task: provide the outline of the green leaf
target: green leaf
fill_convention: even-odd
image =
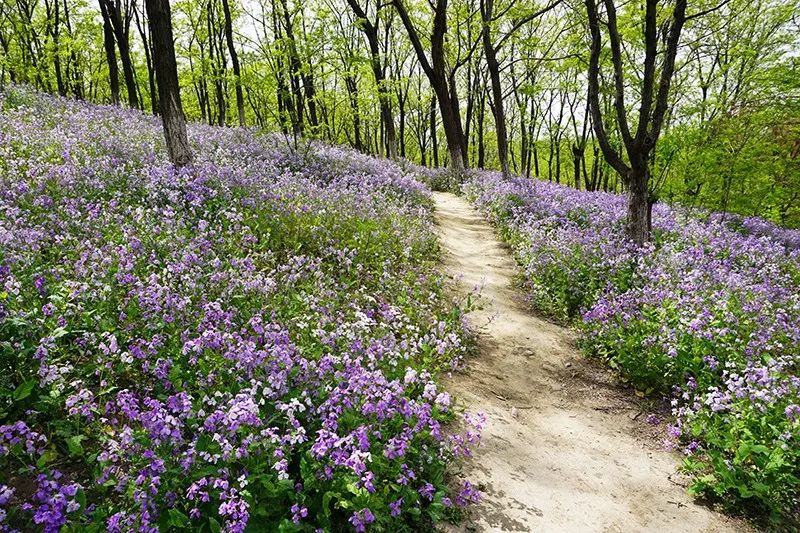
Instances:
[[[76,435],[66,439],[66,440],[70,455],[75,456],[79,456],[83,454],[84,450],[81,442],[87,438],[85,435]]]
[[[13,393],[13,397],[14,401],[18,401],[22,400],[26,398],[31,394],[37,383],[37,380],[33,379],[24,382],[15,389]]]
[[[221,531],[221,526],[219,522],[213,517],[209,517],[209,527],[212,533],[220,533]]]
[[[742,498],[748,498],[752,496],[753,492],[746,485],[742,484],[737,487],[739,493]]]
[[[340,499],[340,494],[330,491],[324,493],[322,500],[322,505],[323,511],[326,517],[330,517],[331,514],[330,503],[333,498]]]
[[[176,509],[168,509],[169,525],[179,528],[186,528],[189,524],[189,518],[185,514],[180,511]]]
[[[75,497],[75,501],[80,504],[80,510],[81,510],[85,511],[86,507],[86,495],[84,491],[80,490],[76,493]]]
[[[170,370],[168,375],[170,382],[174,385],[180,385],[181,381],[182,373],[182,368],[178,365],[174,365]]]
[[[36,463],[37,467],[41,469],[54,461],[58,458],[58,453],[55,446],[50,445],[45,451],[39,458]]]
[[[747,442],[743,442],[738,448],[736,454],[736,458],[738,461],[742,461],[748,457],[749,457],[751,449],[751,445]]]

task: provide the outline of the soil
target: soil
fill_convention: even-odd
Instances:
[[[482,490],[482,502],[470,508],[466,521],[450,531],[511,531],[630,532],[634,531],[695,532],[749,532],[749,526],[698,503],[686,492],[686,480],[676,473],[681,458],[677,452],[667,452],[659,442],[665,436],[661,428],[647,424],[646,404],[624,387],[602,363],[582,356],[576,347],[576,333],[532,314],[513,283],[516,267],[510,251],[489,225],[467,201],[449,193],[435,193],[438,229],[443,247],[446,271],[462,293],[481,285],[481,309],[471,312],[469,320],[477,334],[478,355],[468,361],[466,369],[453,375],[446,385],[467,411],[485,413],[487,420],[480,445],[463,473]]]

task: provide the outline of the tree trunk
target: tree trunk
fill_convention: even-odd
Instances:
[[[154,58],[160,105],[166,143],[170,161],[177,167],[181,167],[191,163],[192,157],[189,145],[186,124],[181,101],[171,21],[171,14],[169,0],[145,0],[154,52]]]
[[[120,94],[119,77],[114,38],[114,33],[111,24],[110,19],[104,4],[104,0],[99,0],[100,7],[103,20],[103,26],[104,48],[109,70],[109,78],[111,94],[111,100],[114,105],[119,104],[120,100]]]
[[[556,136],[555,143],[555,175],[556,183],[560,185],[561,167],[561,162],[560,158],[561,150],[561,135],[560,133]]]
[[[452,78],[448,79],[447,70],[447,60],[445,52],[445,35],[447,31],[447,0],[437,0],[434,7],[433,27],[430,42],[430,52],[431,60],[429,61],[418,32],[402,0],[393,0],[394,5],[406,29],[418,59],[435,93],[442,117],[442,125],[445,133],[451,168],[457,172],[463,171],[466,165],[465,161],[467,149],[462,128],[455,84]],[[433,155],[438,158],[435,150]]]
[[[45,6],[48,23],[47,30],[52,40],[53,46],[53,60],[56,79],[57,89],[60,96],[67,96],[67,87],[64,78],[61,61],[60,38],[60,28],[61,24],[60,17],[60,1],[56,0],[52,5],[48,0],[45,0]]]
[[[301,135],[304,131],[304,114],[305,106],[302,87],[302,65],[300,59],[294,34],[294,28],[291,16],[288,9],[288,4],[286,0],[280,0],[283,19],[283,27],[285,34],[287,50],[289,61],[289,72],[291,92],[294,100],[294,113],[293,117],[295,121],[293,125],[294,135]]]
[[[359,151],[364,151],[364,147],[362,142],[360,113],[358,101],[358,88],[356,79],[352,75],[348,74],[345,77],[345,83],[348,95],[348,98],[353,118],[354,138],[353,148]]]
[[[681,32],[686,19],[687,0],[676,0],[671,17],[659,25],[658,18],[658,0],[645,0],[644,35],[645,50],[639,94],[640,104],[636,129],[633,133],[629,125],[628,112],[625,102],[626,86],[622,39],[617,24],[617,13],[613,0],[604,0],[606,20],[601,25],[608,33],[615,88],[614,107],[616,112],[615,121],[628,157],[629,164],[625,162],[607,136],[600,107],[600,57],[603,49],[600,18],[595,0],[585,0],[591,39],[591,44],[588,71],[588,99],[596,139],[608,164],[623,178],[628,191],[628,217],[626,233],[633,242],[640,245],[649,239],[648,223],[650,204],[649,189],[649,158],[658,140],[666,112],[669,107],[669,94]],[[656,62],[661,55],[661,73],[656,84]],[[659,40],[665,44],[663,52],[659,53],[658,48]]]
[[[146,25],[142,24],[137,7],[134,12],[135,19],[137,28],[140,35],[145,53],[146,64],[148,72],[148,80],[151,103],[151,111],[153,115],[157,115],[159,107],[155,79],[155,73],[152,58],[152,44],[148,35],[148,31]]]
[[[136,85],[130,53],[129,36],[129,24],[124,20],[128,15],[122,12],[122,6],[120,0],[100,0],[101,9],[105,9],[104,20],[106,16],[110,22],[113,33],[119,50],[128,97],[128,103],[131,108],[138,108],[139,104]]]
[[[241,70],[238,56],[233,39],[232,20],[230,8],[228,0],[222,0],[225,21],[224,28],[227,45],[231,59],[235,80],[235,86],[236,100],[239,124],[241,126],[245,126],[244,98],[243,93],[241,79]]]
[[[626,231],[628,238],[638,245],[640,245],[649,240],[649,211],[650,203],[648,186],[649,178],[649,169],[646,167],[633,169],[628,173],[628,207]]]
[[[385,143],[387,156],[392,159],[396,159],[398,154],[397,141],[397,136],[394,123],[389,89],[386,80],[385,71],[380,58],[380,43],[378,35],[378,25],[380,18],[376,17],[375,23],[369,20],[366,13],[361,7],[357,0],[347,0],[359,20],[361,30],[367,38],[370,51],[370,62],[379,97],[381,123],[385,137]]]
[[[432,155],[431,159],[433,167],[438,167],[439,165],[438,140],[436,122],[436,99],[435,97],[431,99],[430,114],[430,131],[432,143]]]
[[[124,32],[115,31],[117,38],[117,42],[120,53],[120,59],[122,64],[124,77],[128,96],[128,102],[130,107],[134,109],[139,108],[139,103],[136,89],[137,87],[134,75],[128,38],[128,34]]]
[[[400,150],[399,154],[401,158],[406,158],[405,126],[406,128],[406,119],[405,100],[399,100],[399,150]]]
[[[490,80],[493,105],[491,107],[495,122],[495,127],[497,139],[498,157],[500,163],[502,174],[506,177],[510,176],[508,157],[508,140],[505,115],[503,104],[503,98],[499,63],[497,59],[497,51],[491,41],[490,24],[493,14],[493,0],[485,0],[481,2],[483,23],[482,28],[482,35],[483,49]]]
[[[224,85],[225,59],[223,55],[222,44],[217,42],[217,36],[216,27],[212,25],[212,21],[216,20],[216,16],[213,3],[209,0],[207,7],[207,13],[206,18],[209,43],[209,61],[213,70],[213,78],[215,89],[215,99],[217,106],[217,126],[225,126],[227,122],[227,105]]]
[[[468,167],[468,148],[464,131],[460,115],[460,106],[454,70],[449,78],[449,90],[450,114],[448,118],[455,146],[460,154],[460,161],[455,163],[451,163],[451,167],[458,172]],[[452,148],[448,145],[448,150],[453,154]]]
[[[485,148],[484,135],[485,113],[486,93],[485,86],[481,92],[481,96],[479,100],[478,119],[477,130],[478,128],[478,151],[477,164],[478,168],[483,169],[485,168]]]
[[[577,143],[573,143],[571,147],[573,159],[573,173],[574,185],[576,189],[580,189],[581,179],[581,163],[583,155],[583,150]],[[590,190],[588,183],[585,189]]]

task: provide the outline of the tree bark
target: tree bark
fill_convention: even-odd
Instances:
[[[503,176],[508,177],[510,173],[508,158],[508,145],[505,113],[503,105],[503,98],[499,63],[497,59],[497,52],[491,40],[491,28],[490,24],[493,16],[493,0],[481,0],[481,12],[483,21],[482,28],[482,40],[485,59],[489,74],[493,104],[491,108],[494,117],[497,142],[498,156]]]
[[[51,4],[49,0],[45,0],[45,9],[48,23],[46,29],[49,34],[53,44],[53,61],[57,87],[58,92],[60,96],[67,96],[67,89],[63,74],[61,61],[60,38],[60,28],[61,24],[60,17],[60,1],[56,0]]]
[[[103,26],[104,48],[109,71],[109,79],[112,104],[118,105],[120,101],[120,93],[119,76],[114,38],[114,34],[109,16],[106,9],[104,0],[99,0],[99,3],[103,20]]]
[[[431,98],[430,111],[430,131],[432,147],[432,155],[431,159],[433,167],[439,167],[439,157],[436,112],[436,97]]]
[[[235,80],[235,86],[236,100],[239,124],[241,127],[245,126],[244,98],[241,80],[241,67],[233,38],[232,21],[231,12],[228,0],[222,0],[223,9],[225,22],[224,26],[227,45],[231,59]]]
[[[152,44],[148,34],[148,28],[142,22],[139,13],[138,8],[135,8],[134,14],[138,31],[140,35],[145,53],[146,64],[148,72],[148,80],[151,103],[151,111],[153,115],[157,115],[159,107],[152,56]]]
[[[345,74],[345,83],[348,95],[348,99],[350,106],[353,119],[354,137],[354,141],[353,148],[359,151],[364,151],[364,147],[362,142],[360,113],[358,101],[358,91],[357,82],[352,74]]]
[[[477,149],[478,153],[477,158],[477,167],[481,169],[485,169],[485,149],[484,134],[485,114],[486,94],[485,85],[481,91],[479,102],[477,121],[477,129],[478,145]]]
[[[192,162],[192,155],[189,145],[186,124],[181,101],[173,36],[171,22],[171,14],[169,0],[145,0],[154,52],[155,67],[158,86],[160,107],[166,143],[170,161],[177,167],[182,167]]]
[[[626,224],[626,232],[629,238],[634,242],[640,245],[649,239],[650,229],[650,195],[648,187],[649,177],[646,173],[650,171],[646,169],[631,170],[627,180],[629,184],[627,193],[628,207],[628,216]]]
[[[650,174],[650,157],[658,139],[668,105],[669,91],[674,69],[680,35],[685,22],[687,0],[676,0],[670,19],[659,27],[657,14],[658,0],[645,0],[644,34],[645,52],[637,127],[633,134],[630,129],[625,101],[625,86],[622,45],[617,23],[614,0],[602,0],[605,7],[607,21],[605,25],[609,39],[614,76],[615,94],[614,101],[615,119],[627,156],[627,163],[612,145],[606,132],[600,107],[599,88],[600,57],[602,49],[601,27],[596,0],[584,0],[588,16],[591,41],[591,47],[588,73],[589,89],[588,98],[595,135],[605,159],[621,178],[628,192],[628,208],[626,229],[627,237],[639,246],[649,239],[649,215],[652,204],[649,188]],[[661,71],[656,92],[656,60],[662,55]],[[666,44],[661,54],[658,50],[659,33]]]
[[[294,34],[294,27],[292,21],[291,13],[289,12],[287,0],[280,0],[281,6],[283,26],[285,33],[288,58],[289,58],[289,72],[291,91],[294,102],[293,118],[294,118],[293,128],[295,136],[300,135],[304,132],[304,114],[305,106],[302,85],[302,67]]]
[[[129,36],[130,30],[130,13],[123,13],[121,0],[100,0],[101,8],[105,10],[104,20],[107,15],[120,53],[120,60],[122,64],[128,99],[129,106],[132,108],[139,108],[139,101],[137,95],[137,89],[130,52]]]
[[[418,32],[402,0],[392,0],[394,5],[406,29],[418,59],[435,93],[439,106],[450,159],[450,167],[456,172],[462,172],[466,167],[465,155],[466,150],[458,105],[457,94],[451,94],[453,89],[450,85],[446,69],[446,62],[444,41],[447,30],[447,0],[436,0],[434,8],[433,30],[431,36],[431,60],[429,61]]]
[[[222,43],[218,42],[217,28],[212,23],[216,18],[213,1],[209,0],[207,4],[207,14],[206,19],[209,42],[209,58],[211,66],[213,70],[213,78],[215,89],[215,99],[217,106],[217,126],[225,126],[227,122],[227,109],[226,92],[224,88],[225,60],[222,49]]]

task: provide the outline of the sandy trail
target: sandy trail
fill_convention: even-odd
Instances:
[[[460,531],[600,531],[609,532],[664,531],[710,532],[741,531],[746,527],[692,501],[674,475],[679,458],[641,435],[658,432],[642,420],[646,417],[628,393],[616,385],[612,377],[599,363],[582,358],[575,346],[574,335],[568,330],[531,315],[511,284],[516,266],[507,247],[500,241],[489,224],[463,199],[447,193],[436,193],[437,225],[445,252],[445,268],[465,292],[481,284],[483,308],[470,315],[471,324],[479,331],[479,355],[469,361],[467,370],[454,376],[447,385],[470,411],[484,412],[488,418],[481,445],[467,469],[467,477],[480,485],[484,496]]]

